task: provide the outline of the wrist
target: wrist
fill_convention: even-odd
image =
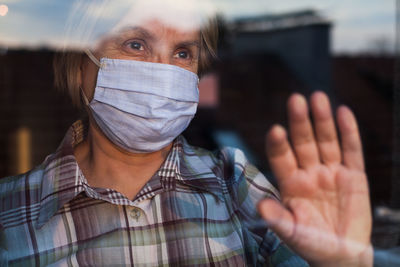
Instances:
[[[309,263],[311,267],[365,267],[372,267],[373,265],[373,249],[372,245],[369,245],[363,252],[355,256],[344,259],[338,259],[333,261],[315,262],[311,262]]]

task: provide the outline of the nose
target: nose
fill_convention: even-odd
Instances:
[[[166,53],[164,53],[160,52],[153,56],[152,60],[151,61],[155,63],[170,64],[171,64],[171,57]]]
[[[153,48],[153,49],[150,61],[156,63],[171,64],[172,62],[171,48],[169,46],[167,42],[158,42]]]

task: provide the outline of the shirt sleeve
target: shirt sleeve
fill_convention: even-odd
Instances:
[[[385,249],[380,249],[374,248],[374,267],[383,267],[400,266],[400,247],[393,247],[395,248]]]
[[[306,262],[297,255],[278,238],[276,234],[269,230],[265,222],[258,213],[256,208],[259,201],[265,198],[273,198],[279,200],[279,192],[257,168],[248,162],[244,154],[241,150],[232,148],[227,148],[221,151],[225,165],[229,165],[229,169],[225,166],[225,170],[230,169],[230,179],[226,179],[234,208],[241,222],[247,258],[247,262],[254,266],[274,266],[278,267],[301,266],[309,266]]]
[[[4,239],[5,241],[4,233],[4,229],[0,222],[0,266],[4,266],[4,267],[8,266],[8,252],[5,248]]]

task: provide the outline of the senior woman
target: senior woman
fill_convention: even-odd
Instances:
[[[55,64],[56,77],[59,85],[68,91],[75,105],[83,105],[89,118],[73,124],[56,152],[48,157],[42,164],[28,173],[0,180],[1,265],[6,266],[104,266],[246,266],[306,266],[307,262],[314,266],[368,266],[372,264],[369,242],[371,227],[368,193],[357,126],[351,111],[345,107],[340,107],[337,114],[341,143],[340,147],[327,96],[319,92],[312,95],[310,105],[314,120],[314,129],[309,119],[307,103],[303,96],[296,94],[288,100],[291,146],[287,140],[285,130],[280,126],[273,126],[267,137],[268,158],[280,185],[281,195],[256,168],[248,162],[241,151],[229,147],[213,153],[192,146],[180,135],[195,114],[198,97],[198,74],[205,70],[209,58],[215,55],[217,35],[215,23],[211,22],[200,28],[180,28],[156,15],[136,22],[128,27],[121,27],[104,37],[97,47],[85,54],[67,54]],[[258,214],[256,205],[269,227]]]

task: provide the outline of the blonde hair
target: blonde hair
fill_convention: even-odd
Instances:
[[[79,71],[83,58],[87,55],[82,51],[64,51],[55,55],[53,63],[55,87],[60,91],[69,95],[72,101],[73,106],[79,109],[83,107],[78,76]],[[201,77],[208,69],[212,60],[217,58],[218,28],[216,19],[214,18],[208,20],[207,24],[200,31],[200,51],[199,58],[198,75]]]

